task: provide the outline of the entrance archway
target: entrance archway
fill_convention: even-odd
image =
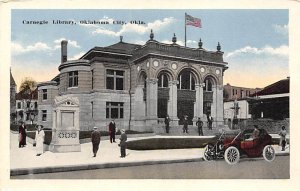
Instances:
[[[168,109],[169,91],[170,91],[169,88],[170,75],[165,71],[163,71],[158,74],[158,83],[157,108],[157,114],[158,118],[165,118],[168,114]]]
[[[188,118],[189,124],[193,124],[192,119],[193,121],[194,113],[194,103],[196,100],[195,84],[197,80],[195,74],[189,69],[183,69],[179,74],[177,80],[178,81],[177,88],[177,115],[179,119],[180,126],[183,122],[184,116],[188,116]]]

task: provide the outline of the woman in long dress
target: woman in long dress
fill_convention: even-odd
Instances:
[[[36,143],[36,147],[37,155],[35,156],[40,156],[43,152],[43,147],[44,139],[45,135],[44,130],[43,130],[41,125],[38,125],[38,128],[36,132],[35,139]]]

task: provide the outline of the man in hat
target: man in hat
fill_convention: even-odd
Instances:
[[[101,138],[101,136],[100,132],[99,132],[97,127],[92,128],[94,129],[91,135],[91,139],[93,148],[93,152],[94,156],[92,157],[96,157],[97,151],[98,151]]]
[[[165,119],[164,123],[165,121],[166,133],[169,133],[169,127],[170,119],[168,115],[166,115]]]
[[[120,145],[119,143],[121,155],[120,157],[122,158],[125,158],[126,154],[126,146],[127,136],[124,129],[121,130]]]
[[[202,126],[203,128],[203,123],[200,117],[198,117],[198,122],[197,120],[196,124],[198,128],[198,130],[199,136],[203,136],[203,131]]]
[[[110,140],[111,144],[112,142],[116,142],[115,139],[116,129],[116,125],[114,119],[112,119],[112,120],[109,124],[109,130]]]
[[[255,139],[259,137],[259,134],[260,132],[257,125],[254,125],[254,130],[252,134],[252,139]]]
[[[187,117],[189,116],[185,115],[184,117],[183,124],[183,133],[188,133],[188,118]]]

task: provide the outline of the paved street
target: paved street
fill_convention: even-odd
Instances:
[[[39,174],[16,176],[10,177],[13,179],[86,179],[115,179],[113,178],[122,179],[194,179],[211,179],[215,178],[220,179],[262,179],[288,179],[290,176],[289,172],[290,166],[290,156],[277,156],[273,162],[269,163],[262,159],[249,159],[244,158],[236,165],[230,166],[223,160],[208,162],[203,161],[199,162],[178,163],[166,164],[151,165],[128,167],[114,168],[91,170],[74,171],[57,173]]]

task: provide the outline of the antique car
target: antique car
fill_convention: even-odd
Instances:
[[[228,132],[224,131],[219,135],[217,141],[214,143],[208,143],[204,149],[204,153],[203,156],[204,160],[208,161],[218,159],[224,159],[229,164],[236,164],[239,160],[241,156],[245,156],[253,158],[254,157],[258,157],[262,156],[265,160],[270,162],[275,159],[275,149],[271,145],[272,141],[272,137],[263,129],[247,129],[243,131],[244,132],[239,131],[236,136],[232,136],[232,132],[228,137]]]

